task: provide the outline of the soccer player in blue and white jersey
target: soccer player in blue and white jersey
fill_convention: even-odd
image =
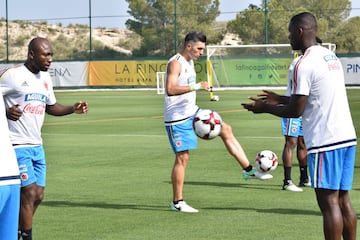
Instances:
[[[258,98],[252,96],[253,103],[243,103],[244,108],[255,113],[269,113],[281,117],[297,117],[302,116],[305,142],[308,153],[308,163],[312,187],[315,191],[317,202],[323,217],[323,228],[325,240],[333,239],[356,240],[357,215],[350,201],[349,191],[352,187],[357,140],[346,92],[343,69],[340,61],[334,53],[328,49],[318,45],[316,40],[317,24],[315,16],[308,12],[303,12],[292,17],[289,24],[289,39],[293,50],[300,50],[304,53],[295,68],[295,90],[289,98],[289,103],[285,105],[275,105],[268,103],[264,97]]]
[[[183,198],[183,191],[186,167],[189,159],[189,150],[197,148],[197,138],[192,127],[192,120],[199,108],[196,104],[196,90],[203,89],[208,90],[208,83],[204,81],[196,83],[196,74],[193,60],[197,59],[204,53],[206,41],[206,36],[200,32],[191,32],[186,35],[183,48],[181,51],[169,59],[167,67],[166,83],[164,101],[164,120],[170,144],[175,154],[175,159],[171,175],[173,190],[173,200],[171,203],[171,210],[182,212],[198,212],[198,210],[188,205]],[[220,135],[228,151],[238,162],[243,170],[243,179],[257,178],[263,180],[272,178],[272,175],[267,173],[261,173],[255,170],[250,163],[242,147],[233,134],[230,124],[223,123]]]
[[[65,106],[57,103],[53,90],[51,77],[48,71],[53,58],[53,50],[51,45],[46,38],[36,37],[30,41],[28,48],[28,56],[26,62],[22,65],[15,66],[5,71],[0,77],[0,85],[4,100],[10,133],[10,139],[15,150],[20,172],[21,182],[21,197],[20,206],[19,233],[23,240],[32,240],[32,219],[37,208],[43,199],[46,179],[46,163],[41,134],[41,130],[45,117],[45,113],[56,116],[61,116],[74,113],[82,114],[88,112],[88,103],[81,101],[76,103],[72,106]]]
[[[296,149],[296,155],[299,163],[300,173],[300,181],[299,186],[305,186],[309,184],[309,181],[307,173],[307,154],[306,147],[304,141],[303,134],[302,117],[297,118],[281,118],[282,133],[285,138],[285,142],[282,154],[283,163],[284,171],[283,190],[298,192],[302,192],[304,190],[298,187],[293,183],[291,175],[293,154],[295,147]],[[301,58],[301,56],[297,56],[292,62],[288,70],[288,81],[287,88],[285,96],[291,96],[292,91],[294,84],[294,69],[297,63]]]
[[[0,240],[17,240],[18,238],[17,232],[18,228],[20,197],[20,175],[15,153],[9,137],[9,131],[6,117],[4,104],[2,96],[0,94],[0,165],[0,236]]]

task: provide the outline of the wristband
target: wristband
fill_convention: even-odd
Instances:
[[[194,91],[201,89],[202,88],[201,83],[198,83],[190,85],[190,90],[192,91],[196,90]]]

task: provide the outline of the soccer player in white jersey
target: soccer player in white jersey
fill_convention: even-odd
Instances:
[[[72,106],[65,106],[57,103],[53,90],[51,77],[48,71],[53,58],[53,50],[51,45],[46,38],[36,37],[30,41],[28,48],[28,54],[27,59],[24,64],[13,67],[4,72],[0,77],[0,86],[3,94],[10,133],[10,139],[15,150],[20,172],[21,182],[21,186],[19,232],[23,240],[32,240],[32,220],[36,210],[43,199],[46,179],[46,165],[41,133],[41,129],[44,121],[45,113],[56,116],[61,116],[74,113],[82,114],[88,112],[88,103],[81,101],[76,103]]]
[[[284,171],[283,190],[298,192],[302,192],[304,190],[300,187],[310,186],[310,184],[307,172],[307,153],[303,135],[302,117],[297,118],[281,118],[282,133],[285,138],[285,142],[282,154],[282,156],[284,167]],[[290,65],[288,72],[288,82],[285,96],[291,96],[291,93],[294,86],[294,70],[297,63],[301,58],[301,56],[299,56],[294,59]],[[300,170],[300,175],[299,188],[293,183],[291,175],[293,154],[295,147]]]
[[[192,121],[195,114],[199,109],[196,103],[196,90],[203,89],[208,91],[208,83],[204,81],[196,83],[196,74],[193,60],[197,59],[204,53],[206,41],[206,36],[200,32],[191,32],[186,35],[183,48],[180,52],[169,59],[167,68],[164,103],[164,119],[166,128],[171,146],[175,154],[175,159],[171,175],[173,190],[173,200],[171,203],[171,210],[182,212],[198,212],[198,210],[188,205],[183,198],[183,189],[184,185],[185,171],[189,158],[189,150],[197,148],[197,138],[192,128]],[[259,173],[252,166],[246,156],[241,146],[233,134],[231,128],[228,124],[223,123],[220,135],[228,151],[238,162],[243,169],[243,178],[247,179],[251,178],[266,179],[272,178],[272,175]]]
[[[282,117],[298,117],[302,115],[305,141],[308,153],[308,163],[312,187],[315,191],[317,202],[323,217],[323,228],[325,240],[352,240],[356,240],[357,215],[351,203],[349,192],[352,188],[357,140],[347,97],[344,78],[344,74],[341,63],[335,54],[328,49],[318,45],[316,40],[317,24],[315,16],[308,12],[303,12],[292,17],[289,24],[289,39],[293,50],[299,50],[303,51],[303,56],[295,68],[295,86],[292,94],[289,98],[289,103],[285,105],[275,105],[268,103],[264,97],[259,98],[251,97],[252,103],[243,103],[244,108],[255,113],[268,113]]]
[[[286,118],[282,117],[281,120],[282,135],[283,134],[285,138],[285,143],[283,149],[282,155],[284,171],[284,178],[283,183],[282,190],[297,192],[301,192],[304,190],[301,188],[296,186],[293,182],[291,177],[292,161],[294,149],[296,148],[296,155],[299,163],[300,173],[300,179],[299,186],[311,186],[308,176],[307,171],[307,152],[304,140],[303,134],[302,117],[294,118]],[[288,82],[286,92],[284,97],[275,93],[271,91],[265,90],[257,96],[266,97],[267,102],[275,105],[280,104],[288,104],[289,97],[291,96],[292,90],[295,84],[294,79],[294,70],[296,65],[302,56],[297,56],[292,62],[289,67],[288,72]]]
[[[0,96],[0,166],[0,199],[1,197],[0,206],[0,240],[17,240],[18,238],[17,232],[19,216],[20,196],[20,177],[19,170],[14,150],[11,143],[9,135],[9,131],[6,117],[4,104],[2,96]]]

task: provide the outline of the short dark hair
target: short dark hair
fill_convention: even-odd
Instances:
[[[191,31],[193,32],[189,32],[185,37],[184,45],[188,44],[190,42],[196,42],[200,41],[201,42],[206,43],[207,38],[205,34],[201,32],[197,31]]]
[[[302,12],[292,17],[290,21],[294,26],[301,27],[309,29],[314,29],[316,32],[318,25],[317,27],[317,22],[316,18],[312,13],[308,12]]]

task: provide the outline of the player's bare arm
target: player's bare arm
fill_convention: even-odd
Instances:
[[[178,78],[181,72],[181,64],[177,61],[173,61],[169,63],[167,71],[166,87],[166,91],[168,96],[180,95],[189,92],[200,89],[203,89],[208,90],[208,83],[205,81],[200,82],[190,86],[179,86],[178,83]]]
[[[302,95],[292,95],[289,100],[289,103],[285,105],[274,105],[266,103],[262,98],[250,97],[249,99],[253,101],[254,102],[248,103],[242,103],[242,106],[249,111],[251,111],[254,113],[269,113],[280,117],[291,118],[300,117],[304,111],[308,96]]]
[[[266,103],[274,105],[283,104],[288,104],[290,99],[288,96],[280,95],[272,91],[268,90],[263,90],[263,92],[259,93],[257,96],[264,100]]]
[[[167,95],[170,96],[179,95],[185,93],[189,91],[189,88],[186,86],[178,86],[177,81],[178,83],[178,78],[181,72],[181,65],[180,63],[176,61],[171,61],[173,62],[170,62],[167,69],[166,88]]]
[[[177,61],[174,61],[170,62],[167,68],[166,79],[166,92],[168,96],[172,96],[181,94],[185,93],[188,89],[187,87],[187,90],[185,86],[178,86],[177,84],[178,78],[180,74],[181,70],[181,65]]]
[[[18,104],[17,104],[13,105],[13,106],[6,109],[6,117],[11,120],[13,121],[17,121],[22,116],[22,112],[19,108],[20,105]]]
[[[65,106],[61,104],[57,103],[56,103],[53,105],[47,105],[46,108],[46,112],[51,115],[56,116],[62,116],[74,113],[80,114],[87,113],[88,111],[88,103],[83,101],[79,101],[72,106]]]

